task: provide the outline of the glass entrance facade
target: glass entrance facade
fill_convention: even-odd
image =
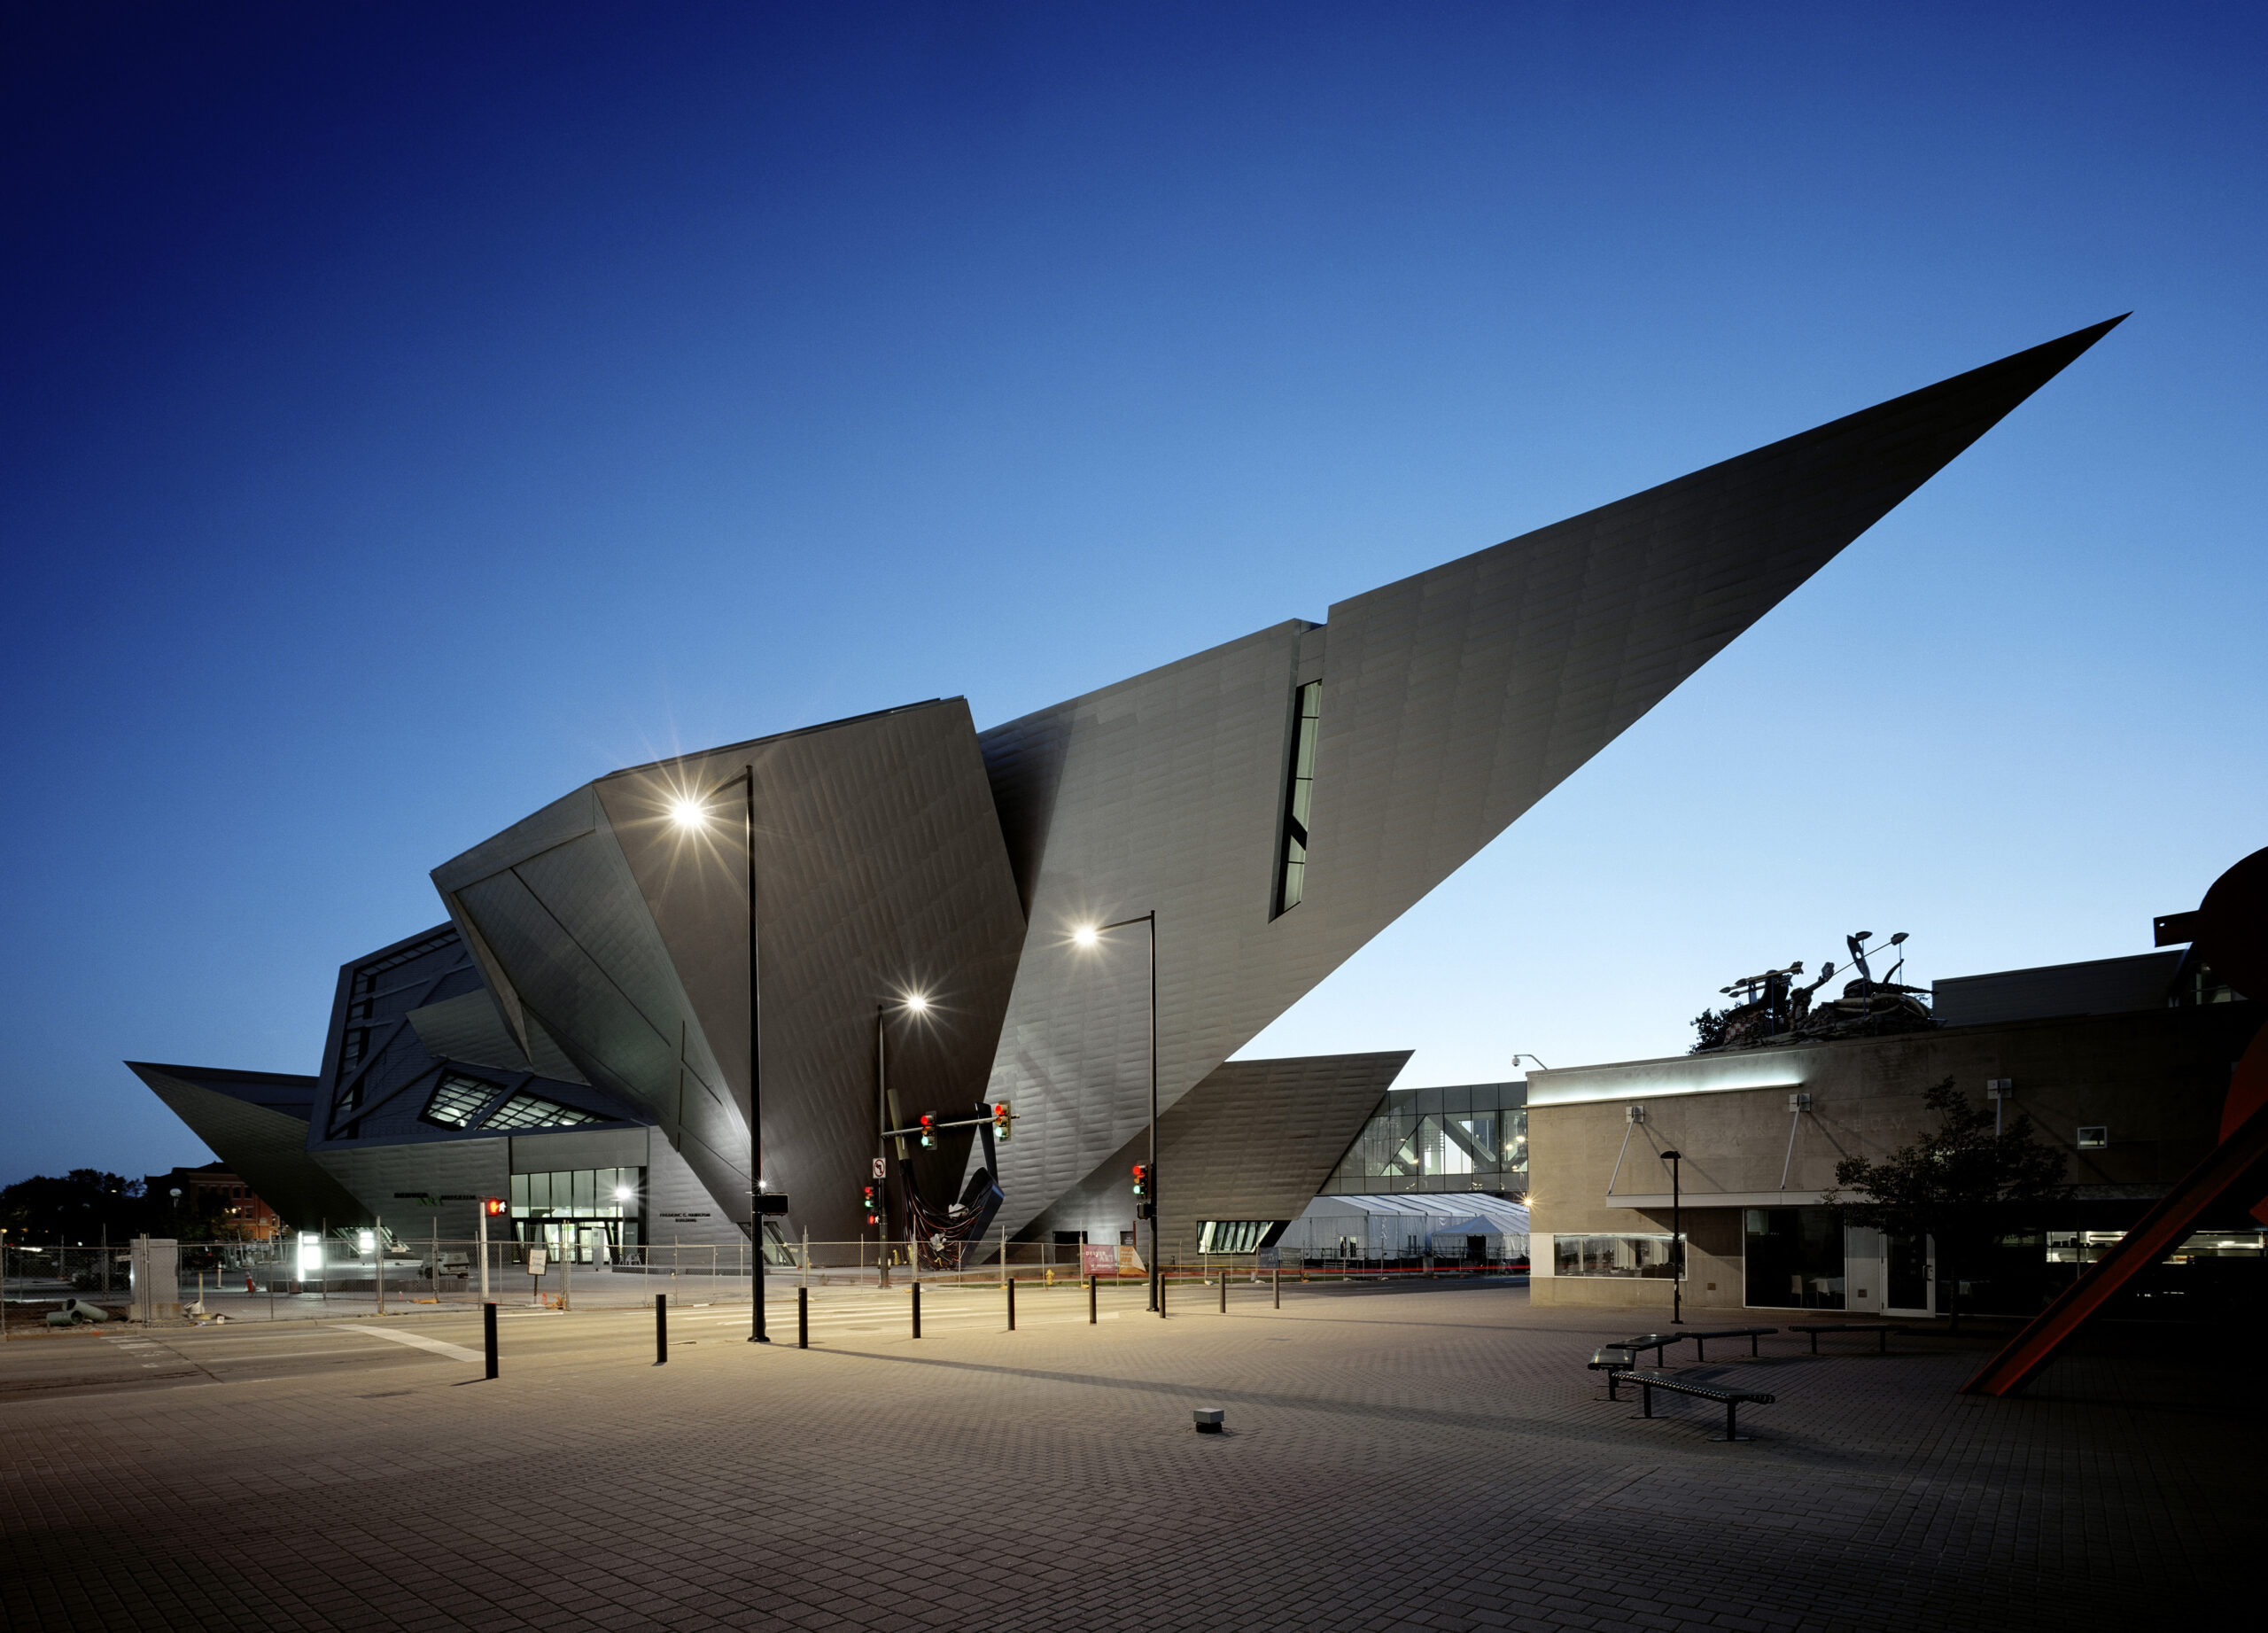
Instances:
[[[512,1175],[509,1210],[517,1240],[527,1245],[543,1247],[555,1258],[586,1264],[605,1263],[644,1244],[645,1169],[623,1167]]]
[[[1518,1197],[1527,1190],[1526,1083],[1519,1081],[1389,1092],[1321,1189],[1321,1194],[1392,1194],[1474,1192]]]

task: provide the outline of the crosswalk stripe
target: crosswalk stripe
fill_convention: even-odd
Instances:
[[[462,1362],[480,1363],[485,1360],[483,1352],[420,1334],[375,1326],[333,1325],[331,1330],[367,1335],[423,1349]]]

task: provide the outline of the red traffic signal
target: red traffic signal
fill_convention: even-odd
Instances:
[[[1132,1167],[1133,1194],[1136,1197],[1147,1196],[1149,1188],[1149,1168],[1146,1164],[1136,1163]]]
[[[1013,1115],[1009,1101],[1003,1100],[992,1104],[990,1108],[993,1127],[999,1140],[1005,1141],[1010,1138],[1012,1131]]]
[[[864,1205],[866,1224],[872,1225],[880,1224],[880,1217],[877,1187],[870,1183],[864,1189]]]
[[[920,1145],[925,1148],[933,1148],[936,1145],[936,1119],[933,1114],[922,1114],[920,1118]]]

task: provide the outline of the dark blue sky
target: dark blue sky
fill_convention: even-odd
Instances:
[[[983,726],[1283,618],[2131,307],[2137,315],[1258,1041],[1256,1053],[1416,1046],[1410,1083],[1503,1077],[1516,1048],[1559,1062],[1673,1051],[1720,984],[1771,962],[1837,956],[1846,929],[1910,929],[1918,977],[2143,950],[2149,925],[2268,836],[2264,565],[2264,23],[2259,8],[1300,5],[13,7],[0,29],[5,365],[0,375],[9,933],[1,943],[0,1178],[81,1163],[136,1171],[204,1155],[120,1058],[313,1071],[338,964],[441,917],[426,870],[546,800],[621,764],[936,695],[966,693]]]

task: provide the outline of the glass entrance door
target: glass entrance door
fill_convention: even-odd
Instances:
[[[617,1256],[619,1221],[612,1219],[542,1218],[524,1223],[534,1227],[529,1238],[543,1246],[554,1264],[568,1260],[579,1264],[608,1264]]]
[[[1922,1316],[1935,1315],[1934,1239],[1922,1234],[1885,1233],[1883,1240],[1885,1257],[1884,1308],[1886,1313]]]

